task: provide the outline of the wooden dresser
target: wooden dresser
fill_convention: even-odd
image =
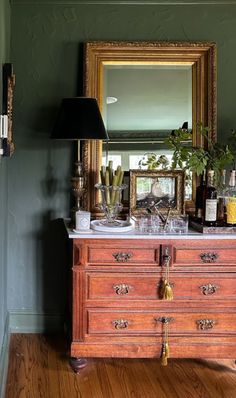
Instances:
[[[189,234],[184,236],[155,236],[130,234],[109,236],[96,233],[88,235],[69,233],[73,246],[73,269],[72,331],[71,356],[76,358],[97,357],[151,357],[160,358],[167,325],[170,354],[171,358],[236,358],[236,236],[203,235],[198,233]],[[172,301],[163,300],[160,295],[160,284],[166,272],[166,255],[169,259],[169,280],[174,296]]]

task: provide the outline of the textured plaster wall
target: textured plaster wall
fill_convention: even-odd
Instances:
[[[80,43],[91,40],[159,40],[216,41],[218,48],[218,132],[219,138],[232,127],[236,127],[235,97],[236,83],[236,5],[159,6],[151,5],[59,5],[22,4],[14,2],[12,8],[12,58],[16,75],[16,87],[14,116],[16,152],[9,166],[9,224],[8,267],[9,271],[8,292],[9,307],[15,309],[26,309],[38,312],[43,311],[61,311],[62,305],[63,273],[54,252],[50,253],[47,233],[50,220],[68,215],[69,203],[68,181],[72,158],[72,146],[67,143],[50,142],[49,137],[55,116],[55,111],[62,97],[80,95],[81,91],[82,57],[80,51]]]
[[[7,256],[6,258],[7,249],[7,176],[8,158],[2,159],[0,158],[0,226],[0,353],[1,355],[1,350],[7,311],[7,302],[6,298],[7,292]],[[0,2],[0,112],[1,114],[2,94],[2,64],[8,61],[10,41],[9,43],[10,19],[10,8],[7,0],[5,0]]]

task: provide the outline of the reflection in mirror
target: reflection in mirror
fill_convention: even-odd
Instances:
[[[135,63],[129,65],[120,63],[104,66],[103,83],[103,102],[102,109],[104,121],[111,141],[103,146],[103,164],[107,164],[108,160],[113,160],[115,169],[120,163],[126,171],[139,168],[141,159],[145,158],[145,153],[152,153],[158,156],[163,154],[171,161],[172,154],[164,143],[165,138],[175,129],[183,125],[183,121],[187,121],[188,128],[192,129],[192,65],[167,64],[151,63],[146,62],[141,64]],[[191,199],[191,190],[187,190],[186,199]]]
[[[192,65],[149,65],[148,63],[140,65],[104,65],[104,74],[103,115],[109,133],[120,132],[119,137],[125,132],[153,132],[154,136],[158,136],[158,132],[170,131],[176,128],[186,120],[189,122],[190,129],[192,125]]]
[[[152,43],[138,42],[131,43],[125,42],[91,42],[85,44],[85,95],[97,98],[110,138],[109,143],[95,142],[89,142],[84,145],[84,152],[85,168],[88,174],[88,180],[89,188],[86,200],[89,209],[96,216],[100,214],[96,205],[98,198],[94,190],[94,185],[99,179],[99,171],[101,164],[107,164],[108,160],[113,160],[115,168],[119,163],[126,170],[139,168],[139,163],[146,153],[165,154],[170,160],[172,155],[164,141],[172,130],[180,128],[184,122],[188,122],[188,128],[192,133],[192,141],[182,145],[191,145],[204,147],[207,143],[196,133],[196,123],[200,122],[211,129],[212,133],[211,138],[215,139],[216,111],[216,69],[215,43],[176,43],[156,42]],[[192,183],[186,197],[186,204],[188,209],[193,210],[196,181],[197,177],[193,176]]]

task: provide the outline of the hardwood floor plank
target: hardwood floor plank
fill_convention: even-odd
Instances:
[[[126,391],[127,397],[132,398],[130,397],[145,398],[149,398],[153,395],[151,386],[150,386],[148,378],[143,369],[143,359],[138,360],[134,359],[127,360],[125,359],[120,359],[121,365],[119,373],[121,377],[122,372],[123,374],[122,380],[120,377],[120,383]]]
[[[198,362],[198,366],[194,365],[194,371],[201,380],[205,387],[208,392],[208,397],[210,393],[210,397],[215,398],[236,398],[236,372],[231,366],[230,368],[231,363],[229,361],[228,364],[230,366],[225,366],[217,361],[207,361],[203,360]]]
[[[181,360],[181,361],[175,359],[171,361],[173,368],[173,375],[175,382],[175,389],[176,397],[183,398],[189,398],[191,395],[193,390],[198,393],[197,397],[202,398],[209,398],[209,394],[201,380],[194,371],[194,365],[195,361],[190,359]]]
[[[75,374],[69,364],[68,350],[65,338],[61,336],[48,336],[36,334],[13,334],[11,338],[9,357],[9,363],[6,394],[5,398],[145,398],[236,398],[236,371],[231,360],[214,361],[186,359],[170,359],[167,367],[162,367],[158,359],[89,358],[87,367],[82,370],[80,374]]]

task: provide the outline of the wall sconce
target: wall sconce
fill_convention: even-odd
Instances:
[[[80,97],[75,97],[73,98],[66,98],[62,99],[61,105],[57,119],[51,135],[51,139],[68,140],[74,140],[78,141],[78,155],[77,160],[75,163],[75,174],[71,179],[72,192],[76,200],[76,204],[72,211],[71,217],[72,219],[72,224],[74,224],[75,216],[75,212],[81,209],[81,200],[86,188],[86,179],[83,168],[83,163],[81,159],[81,151],[80,140],[108,140],[109,138],[106,131],[96,98]]]

